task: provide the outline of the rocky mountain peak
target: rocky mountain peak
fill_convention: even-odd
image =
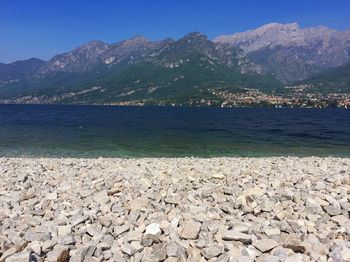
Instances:
[[[216,42],[225,43],[229,43],[242,49],[247,52],[255,51],[262,48],[265,48],[271,45],[282,45],[284,46],[294,41],[300,37],[300,29],[297,23],[282,24],[278,23],[270,23],[254,29],[244,32],[232,34],[233,35],[225,35],[217,37],[212,41]]]
[[[282,24],[278,23],[269,23],[258,28],[244,32],[230,35],[224,35],[216,37],[213,41],[223,43],[229,43],[242,49],[247,53],[256,51],[260,49],[267,48],[295,46],[308,46],[309,44],[313,44],[317,42],[326,40],[336,35],[337,31],[324,26],[311,27],[307,28],[300,28],[297,23]]]
[[[108,44],[105,43],[99,40],[94,40],[90,41],[82,45],[80,48],[89,48],[104,47],[108,47]]]
[[[127,40],[132,41],[141,41],[148,42],[149,40],[145,37],[141,35],[135,35],[131,37]]]
[[[77,53],[84,56],[84,55],[90,57],[96,57],[98,53],[99,54],[102,53],[109,49],[110,47],[109,45],[101,41],[93,40],[95,41],[91,41],[75,49],[71,52],[69,53]]]
[[[254,30],[249,31],[251,32],[260,33],[264,33],[270,30],[279,31],[295,31],[299,29],[299,27],[298,23],[294,23],[296,22],[292,23],[283,24],[279,23],[270,23],[262,26]]]
[[[207,41],[208,39],[209,38],[205,35],[199,32],[193,32],[189,33],[180,39],[178,40],[181,41],[204,41],[202,40]]]
[[[274,23],[270,23],[255,29],[240,33],[236,33],[231,35],[225,35],[217,37],[213,41],[217,43],[226,43],[242,50],[250,61],[263,67],[265,72],[269,72],[273,74],[281,81],[286,83],[304,79],[311,75],[330,67],[340,66],[350,60],[350,34],[347,32],[342,32],[323,26],[300,28],[297,23],[284,24]]]
[[[141,45],[148,44],[150,41],[146,38],[144,36],[138,35],[136,35],[128,39],[122,41],[116,44],[118,44],[129,45],[129,46],[136,45]]]

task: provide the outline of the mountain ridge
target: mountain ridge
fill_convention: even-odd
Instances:
[[[7,64],[0,64],[0,101],[19,101],[96,103],[111,103],[134,100],[161,101],[189,101],[205,99],[219,92],[241,92],[254,89],[269,93],[283,92],[283,86],[292,83],[299,83],[324,71],[347,64],[350,60],[350,31],[339,32],[324,26],[308,28],[300,28],[297,23],[283,24],[271,23],[255,29],[227,36],[220,36],[212,40],[200,32],[192,32],[176,40],[169,38],[156,41],[149,40],[143,36],[137,35],[125,40],[110,44],[97,40],[86,43],[72,50],[55,56],[47,61],[35,59]],[[326,92],[338,91],[331,88]]]
[[[324,26],[320,26],[305,28],[300,28],[297,23],[284,24],[272,23],[255,29],[230,35],[218,36],[212,40],[215,42],[227,43],[242,49],[251,61],[260,64],[265,72],[274,73],[279,80],[284,83],[289,83],[302,80],[331,67],[341,66],[350,60],[350,30],[342,31],[338,31]],[[266,57],[262,60],[258,58]]]

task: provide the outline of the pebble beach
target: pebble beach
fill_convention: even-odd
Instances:
[[[271,157],[267,158],[149,158],[127,159],[112,158],[86,159],[54,158],[0,158],[0,261],[80,261],[115,261],[119,262],[130,261],[164,261],[168,262],[183,261],[215,261],[219,262],[236,261],[264,261],[268,262],[287,261],[350,261],[350,222],[349,218],[350,168],[350,158],[288,157]]]

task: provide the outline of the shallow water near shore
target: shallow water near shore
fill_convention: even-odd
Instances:
[[[197,157],[248,156],[258,157],[267,156],[350,156],[350,110],[342,109],[230,108],[133,107],[46,105],[0,105],[0,156],[93,157],[178,157],[193,156]]]

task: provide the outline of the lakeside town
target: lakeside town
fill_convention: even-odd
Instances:
[[[208,106],[231,107],[267,107],[310,108],[324,108],[328,107],[345,108],[350,108],[350,95],[346,93],[331,93],[327,94],[315,93],[309,93],[299,92],[302,90],[293,90],[293,92],[287,92],[283,94],[271,93],[272,94],[265,93],[257,89],[247,89],[249,88],[243,90],[243,92],[230,92],[226,90],[221,91],[213,89],[208,89],[211,95],[209,98],[191,99],[183,103],[179,103],[166,101],[159,101],[152,99],[133,100],[116,102],[110,105],[127,106],[143,106],[147,105],[166,106]]]
[[[323,93],[313,92],[302,85],[300,86],[287,86],[281,91],[264,92],[258,89],[252,88],[242,88],[238,90],[240,91],[227,89],[210,88],[200,91],[199,95],[191,97],[163,98],[147,97],[140,99],[135,99],[124,97],[125,100],[120,101],[108,102],[92,103],[86,100],[78,98],[92,92],[102,92],[106,90],[99,86],[86,89],[76,92],[73,91],[65,93],[53,95],[32,95],[24,96],[13,99],[0,99],[0,104],[71,104],[102,105],[125,106],[192,106],[232,107],[274,107],[278,108],[283,107],[294,108],[324,108],[328,107],[339,108],[350,108],[350,94],[346,93]],[[129,91],[130,96],[136,91]],[[116,99],[120,99],[120,96],[116,96]]]
[[[251,89],[243,93],[232,93],[225,91],[213,91],[213,95],[221,98],[225,100],[222,104],[223,107],[228,106],[263,106],[286,107],[309,107],[318,108],[331,107],[350,108],[350,98],[349,94],[339,93],[324,94],[318,93],[306,93],[280,94],[267,94],[256,89]]]

